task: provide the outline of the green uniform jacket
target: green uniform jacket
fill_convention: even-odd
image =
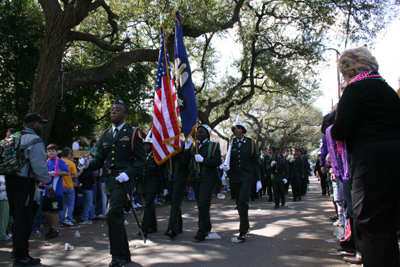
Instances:
[[[158,165],[157,164],[154,159],[154,157],[152,151],[150,156],[147,160],[142,171],[139,176],[139,188],[138,192],[141,193],[160,193],[161,191],[161,183],[162,175],[161,177],[162,172],[161,169],[162,167]]]
[[[271,181],[274,182],[281,182],[282,180],[285,176],[285,169],[284,158],[280,153],[276,158],[274,155],[270,162],[274,161],[277,163],[272,167],[271,168],[272,173],[271,176]]]
[[[105,160],[107,164],[107,171],[114,171],[111,175],[106,174],[105,182],[105,186],[108,191],[113,190],[116,185],[115,177],[118,176],[117,172],[125,172],[130,179],[125,184],[128,189],[133,189],[135,184],[135,179],[142,170],[146,160],[143,141],[140,135],[140,129],[136,130],[133,141],[133,151],[132,148],[132,135],[135,128],[125,125],[121,129],[115,139],[113,139],[111,128],[106,131],[99,141],[100,147],[95,155],[95,159],[90,163],[88,170],[96,170],[102,168]]]
[[[302,175],[306,175],[304,176],[308,177],[311,169],[310,170],[310,165],[308,161],[308,157],[306,155],[302,155],[301,157],[302,159],[304,171]]]
[[[261,158],[259,161],[259,165],[261,178],[263,178],[265,173],[265,171],[263,161]]]
[[[289,162],[289,174],[290,178],[301,179],[302,175],[304,175],[304,166],[302,160],[300,156],[290,156],[288,160]]]
[[[260,173],[259,157],[257,151],[256,145],[254,141],[250,138],[244,137],[240,147],[238,145],[238,140],[235,138],[233,142],[230,163],[230,169],[228,172],[229,182],[232,183],[253,182],[261,180]]]
[[[181,152],[177,154],[176,154],[171,158],[172,162],[172,168],[171,170],[170,164],[170,160],[168,160],[163,164],[165,165],[163,169],[163,177],[167,181],[163,184],[168,185],[175,183],[175,182],[186,183],[188,178],[189,172],[189,161],[185,160],[184,159],[184,151]],[[176,178],[173,182],[168,179],[168,175],[172,172],[172,174],[176,176]]]
[[[221,163],[221,153],[219,144],[212,142],[208,141],[204,144],[203,144],[199,150],[199,154],[205,159],[200,164],[200,169],[202,172],[205,171],[205,178],[201,179],[196,178],[195,167],[194,165],[197,165],[194,156],[196,154],[193,143],[191,147],[194,147],[184,151],[183,155],[184,159],[183,158],[184,165],[189,165],[191,158],[192,162],[190,169],[188,180],[193,182],[212,181],[220,181],[219,173],[217,168]],[[213,152],[215,145],[217,145],[214,155],[211,155],[209,159],[207,157],[210,144]]]
[[[271,165],[272,160],[273,156],[274,155],[269,156],[271,155],[267,154],[264,159],[264,165],[265,175],[266,173],[268,177],[269,176],[272,174]]]

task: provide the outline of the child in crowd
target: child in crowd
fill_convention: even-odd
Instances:
[[[5,177],[2,175],[0,175],[0,241],[7,241],[11,239],[7,234],[6,232],[9,220],[9,206],[6,192],[5,181]]]
[[[92,224],[92,220],[96,217],[95,210],[95,208],[93,204],[93,197],[94,187],[96,180],[97,175],[98,177],[98,171],[84,171],[80,176],[79,180],[82,185],[82,199],[84,202],[84,210],[82,216],[82,220],[81,224]],[[93,161],[93,156],[89,154],[88,157],[89,161]]]
[[[56,192],[56,196],[54,198],[50,198],[50,195],[46,187],[42,201],[42,210],[44,214],[50,225],[49,230],[45,235],[46,239],[49,239],[61,236],[59,225],[59,211],[63,211],[63,176],[69,175],[69,171],[67,166],[64,161],[59,159],[57,156],[58,146],[54,144],[50,144],[47,148],[47,157],[48,155],[47,167],[49,171],[49,175],[52,177],[51,181],[52,185]]]
[[[74,187],[78,186],[76,180],[82,172],[84,170],[82,169],[77,172],[76,166],[72,159],[72,150],[67,147],[62,150],[61,159],[65,162],[67,166],[69,171],[69,175],[63,177],[63,210],[60,210],[60,224],[64,223],[71,226],[75,224],[72,224],[75,222],[72,216],[74,210],[75,200],[75,192]]]
[[[77,136],[78,137],[74,137],[73,141],[74,141],[72,145],[72,150],[80,150],[80,144],[79,146],[80,140],[81,139]]]

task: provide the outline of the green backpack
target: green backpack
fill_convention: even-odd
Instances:
[[[27,147],[37,143],[43,142],[41,138],[37,138],[33,140],[27,144],[23,146],[20,145],[22,133],[18,132],[0,141],[0,175],[6,175],[14,173],[21,169],[22,167],[27,161],[25,158],[24,151]]]

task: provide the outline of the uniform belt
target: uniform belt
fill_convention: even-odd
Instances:
[[[111,169],[107,169],[107,174],[109,175],[113,175],[117,176],[121,173],[125,171],[123,170],[117,170]]]

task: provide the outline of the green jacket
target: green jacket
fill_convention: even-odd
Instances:
[[[302,175],[306,175],[304,176],[308,177],[311,170],[310,165],[308,161],[308,157],[305,155],[301,155],[302,160],[303,164],[304,171]]]
[[[251,182],[260,181],[261,179],[259,159],[255,142],[250,138],[244,136],[243,140],[239,148],[238,141],[236,138],[233,141],[230,163],[230,169],[228,172],[229,182],[232,183]]]
[[[99,141],[100,145],[94,159],[90,164],[88,170],[90,171],[97,170],[103,167],[105,160],[107,164],[107,172],[105,180],[105,186],[107,191],[113,190],[118,183],[115,179],[119,172],[125,172],[130,179],[125,184],[128,189],[133,189],[135,185],[135,179],[142,170],[146,160],[144,146],[142,139],[140,135],[140,130],[137,128],[133,137],[133,143],[132,141],[132,137],[135,128],[125,125],[121,129],[115,139],[113,137],[111,128],[106,131]]]
[[[272,172],[271,168],[270,164],[271,166],[272,158],[274,157],[272,153],[271,157],[269,154],[266,154],[265,158],[264,156],[264,166],[265,174],[267,174],[267,176],[271,176]]]
[[[139,188],[138,192],[141,193],[160,193],[161,191],[162,167],[158,165],[157,164],[154,159],[153,153],[151,151],[151,154],[148,159],[147,159],[142,171],[139,176]]]
[[[295,156],[291,155],[288,160],[289,162],[289,175],[291,179],[295,178],[296,179],[300,179],[304,173],[304,167],[302,159],[300,156]]]
[[[183,161],[184,165],[189,165],[191,159],[192,161],[189,173],[188,180],[192,182],[211,181],[219,181],[220,179],[219,175],[218,168],[221,163],[221,153],[219,144],[209,141],[208,141],[199,148],[199,153],[204,159],[202,163],[200,163],[200,168],[201,172],[205,172],[204,178],[196,178],[197,167],[197,163],[194,156],[196,154],[193,143],[190,149],[184,151],[183,157],[184,157]],[[211,152],[210,158],[207,158],[209,151],[209,146],[211,146],[211,151],[216,151],[213,153]]]
[[[277,157],[273,156],[272,160],[271,158],[271,162],[273,161],[277,162],[271,168],[272,173],[271,176],[271,181],[274,182],[281,182],[284,177],[285,179],[285,167],[284,158],[280,153]]]
[[[177,154],[176,154],[164,163],[163,174],[163,176],[165,180],[165,185],[170,185],[176,182],[179,182],[186,183],[188,178],[189,172],[189,166],[188,161],[184,160],[184,151],[181,152]],[[176,180],[171,180],[167,177],[171,174],[173,174],[171,178]],[[170,165],[170,160],[172,161]],[[171,167],[172,164],[172,169]]]

